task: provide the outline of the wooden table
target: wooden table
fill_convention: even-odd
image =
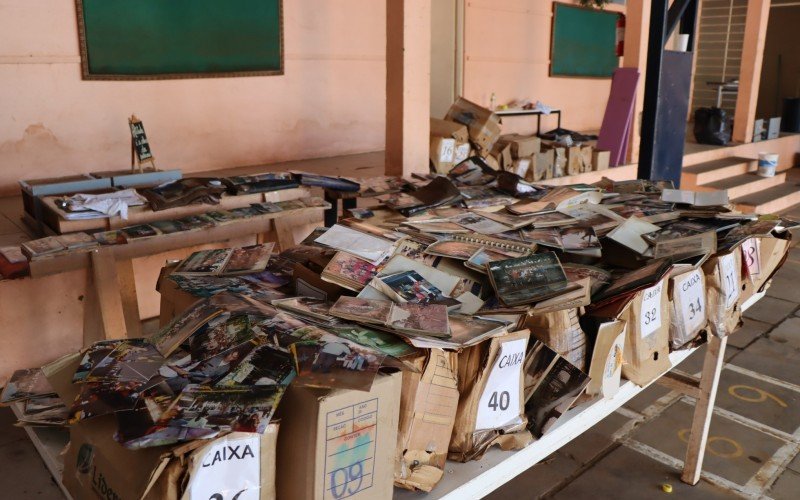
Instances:
[[[84,315],[83,336],[84,345],[103,339],[141,337],[141,327],[132,259],[203,244],[222,242],[257,233],[259,242],[265,241],[267,232],[274,228],[277,243],[282,250],[295,245],[293,230],[297,227],[320,224],[325,207],[307,207],[262,215],[233,221],[205,229],[172,233],[136,240],[126,244],[102,246],[85,252],[74,252],[61,256],[31,261],[30,266],[31,277],[35,278],[82,269],[90,270],[90,283],[85,303],[86,311]]]
[[[535,115],[537,118],[537,130],[536,135],[541,137],[541,116],[544,115],[556,114],[558,117],[557,129],[561,128],[561,109],[552,109],[548,114],[538,110],[518,109],[507,109],[505,110],[495,110],[494,113],[500,117],[515,116],[529,116]]]

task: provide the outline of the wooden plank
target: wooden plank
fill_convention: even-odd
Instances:
[[[118,275],[113,253],[102,249],[91,251],[93,287],[96,291],[103,331],[105,339],[114,339],[125,338],[127,331]]]
[[[172,233],[139,240],[124,244],[102,247],[101,251],[113,253],[115,259],[130,259],[208,243],[222,241],[269,231],[272,220],[285,217],[302,216],[315,219],[322,225],[324,207],[308,207],[262,215],[201,230]],[[75,252],[61,256],[31,261],[30,266],[31,274],[33,278],[64,272],[69,270],[85,268],[90,265],[89,253]]]
[[[709,334],[708,346],[705,354],[699,389],[699,396],[696,401],[694,415],[681,480],[686,483],[694,485],[699,481],[702,470],[702,466],[707,443],[709,430],[721,371],[724,360],[724,355],[728,337],[721,338]]]
[[[739,76],[739,83],[732,139],[737,142],[746,143],[752,142],[753,130],[758,98],[762,64],[771,0],[748,0],[747,5],[746,21]]]
[[[281,251],[286,250],[295,246],[295,242],[290,219],[285,218],[280,219],[275,219],[273,223],[276,235],[276,239]]]
[[[596,146],[599,149],[611,151],[610,166],[614,167],[624,162],[626,153],[624,148],[634,109],[636,92],[640,74],[636,68],[618,68],[614,73],[610,92]]]
[[[673,391],[677,391],[695,398],[700,398],[699,382],[699,378],[675,372],[669,372],[657,380],[656,381],[657,384]]]
[[[127,338],[138,338],[142,336],[141,324],[134,272],[132,259],[123,259],[116,262],[118,276],[119,288],[126,328]]]
[[[192,204],[154,212],[149,205],[130,207],[127,221],[118,216],[105,218],[78,220],[66,220],[64,216],[65,212],[55,204],[55,200],[62,198],[62,196],[46,196],[41,199],[46,222],[54,231],[61,233],[115,229],[133,225],[147,223],[155,221],[168,220],[199,214],[214,210],[227,210],[244,207],[265,201],[275,202],[291,200],[311,196],[310,189],[303,187],[270,192],[241,195],[221,195],[219,204],[215,206],[204,204]]]

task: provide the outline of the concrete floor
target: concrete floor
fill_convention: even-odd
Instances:
[[[738,497],[787,499],[800,497],[800,330],[800,250],[791,249],[789,258],[774,279],[766,297],[745,313],[745,326],[730,337],[713,418],[702,480],[694,488],[679,481],[685,448],[686,430],[690,425],[694,400],[657,386],[651,387],[571,443],[490,495],[493,500],[547,497],[559,499],[586,498],[649,498],[663,494],[661,484],[669,484],[677,498],[733,498]],[[62,495],[24,431],[13,426],[14,418],[8,408],[0,409],[0,498],[61,499]],[[18,199],[0,197],[0,246],[28,240],[27,231],[16,216]],[[702,367],[703,348],[675,369],[696,375]],[[379,158],[375,153],[361,156],[363,177],[377,173]],[[800,218],[800,207],[796,207],[787,214]]]

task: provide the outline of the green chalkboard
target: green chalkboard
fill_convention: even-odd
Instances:
[[[283,73],[282,0],[77,0],[79,29],[84,79],[147,79],[273,75]]]
[[[554,3],[553,31],[552,32],[550,76],[604,77],[611,77],[614,69],[618,67],[619,61],[615,54],[617,13],[613,12],[558,3]]]

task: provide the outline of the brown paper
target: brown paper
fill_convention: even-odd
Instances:
[[[464,462],[481,458],[488,448],[498,444],[503,450],[518,449],[527,445],[533,439],[526,429],[526,420],[524,414],[524,362],[519,363],[519,398],[518,419],[502,428],[476,430],[476,426],[480,402],[503,343],[528,338],[530,334],[526,329],[492,338],[463,350],[458,357],[458,385],[460,396],[454,428],[449,447],[449,459]]]
[[[670,278],[670,346],[674,350],[686,345],[698,336],[700,332],[706,328],[708,323],[708,307],[705,277],[704,273],[700,271],[699,275],[701,283],[695,286],[700,286],[703,291],[702,296],[706,303],[697,309],[702,318],[698,325],[693,327],[687,324],[681,311],[686,308],[687,295],[680,288],[677,283],[689,273],[683,273]]]
[[[651,382],[671,367],[669,359],[669,340],[670,314],[667,276],[655,285],[634,294],[633,298],[619,315],[619,319],[625,320],[628,325],[624,348],[622,373],[625,378],[632,381],[638,385],[643,386]],[[658,312],[660,320],[660,326],[647,335],[643,336],[642,324],[644,315],[649,311],[643,311],[643,303],[647,299],[644,294],[657,290],[657,286],[661,287],[660,299],[657,303]]]
[[[532,336],[544,343],[582,371],[587,372],[587,335],[579,325],[578,309],[566,309],[557,311],[528,316],[524,326],[530,330]]]
[[[738,298],[730,307],[726,308],[726,299],[723,287],[720,263],[720,255],[715,256],[706,261],[702,267],[705,274],[706,286],[706,300],[708,312],[708,326],[711,333],[719,337],[726,337],[742,324],[741,319],[741,312],[742,294],[741,285],[743,281],[741,274],[742,264],[741,253],[739,249],[735,249],[731,254],[735,260],[735,269],[739,276],[736,284],[739,291]]]
[[[395,465],[395,485],[406,489],[430,492],[442,477],[448,450],[449,443],[455,421],[459,396],[456,378],[457,354],[439,349],[430,349],[427,356],[420,356],[410,361],[420,372],[404,371],[400,407],[400,424],[398,433],[397,458]]]

